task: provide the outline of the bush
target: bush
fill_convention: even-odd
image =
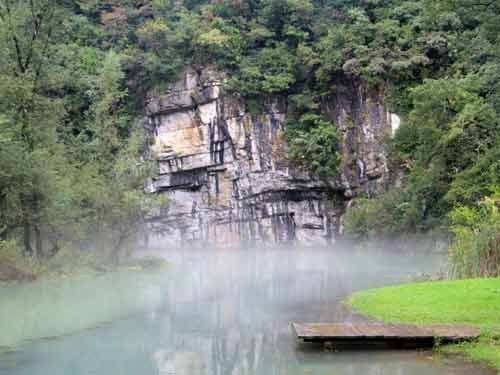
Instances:
[[[245,97],[259,97],[276,94],[284,93],[296,82],[295,72],[297,61],[296,56],[292,54],[284,44],[278,43],[277,46],[264,48],[254,55],[251,55],[244,58],[239,67],[239,72],[232,77],[227,83],[227,89],[231,92],[236,92]]]
[[[450,188],[446,194],[445,199],[453,206],[465,205],[469,206],[473,205],[484,197],[493,194],[492,186],[500,184],[500,139],[496,146],[492,147],[488,152],[478,158],[475,164],[471,167],[456,175],[450,186]]]
[[[360,198],[355,201],[355,206],[348,210],[344,218],[344,222],[346,233],[352,236],[362,238],[369,237],[373,232],[376,225],[377,212],[378,212],[377,201],[363,198]]]
[[[497,186],[497,193],[482,200],[476,207],[472,208],[462,206],[454,209],[450,214],[451,224],[451,229],[455,236],[454,240],[450,248],[450,255],[452,266],[452,272],[455,277],[463,278],[478,277],[500,277],[500,190]]]
[[[301,116],[298,125],[289,124],[285,134],[289,145],[288,157],[299,165],[313,172],[322,178],[335,177],[341,160],[338,151],[338,143],[337,130],[334,124],[324,120],[320,116],[308,114]]]
[[[0,240],[0,281],[32,281],[36,279],[75,275],[86,275],[99,274],[110,271],[116,270],[119,265],[115,264],[104,252],[86,251],[80,250],[73,247],[69,244],[65,244],[57,253],[49,257],[39,257],[25,256],[20,246],[14,240]],[[160,266],[162,262],[155,259],[146,259],[144,260],[128,260],[122,265],[139,267],[145,269],[153,269]]]
[[[358,198],[354,201],[354,205],[348,210],[345,216],[344,221],[346,233],[355,237],[363,237],[393,235],[415,232],[418,228],[419,220],[419,208],[415,201],[410,199],[405,191],[401,189],[393,189],[376,197],[371,199],[363,198]]]
[[[40,271],[38,264],[33,258],[23,256],[22,251],[15,240],[0,240],[0,281],[29,280],[35,279]]]

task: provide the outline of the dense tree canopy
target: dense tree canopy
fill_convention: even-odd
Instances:
[[[82,240],[98,238],[106,242],[114,256],[119,249],[109,243],[122,246],[121,240],[130,221],[145,213],[150,198],[142,193],[147,166],[139,163],[141,143],[134,129],[133,115],[127,108],[128,96],[122,64],[123,57],[112,49],[100,47],[96,38],[102,31],[87,18],[77,14],[76,4],[60,1],[19,1],[1,0],[0,5],[0,47],[2,51],[0,69],[1,114],[0,151],[0,239],[20,238],[25,254],[47,257],[58,251],[62,239]],[[83,27],[87,32],[86,36],[79,32]]]

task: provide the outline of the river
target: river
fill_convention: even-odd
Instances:
[[[149,251],[165,258],[170,264],[166,271],[168,282],[150,291],[161,302],[148,305],[142,311],[97,327],[72,334],[24,342],[13,350],[0,354],[0,375],[249,375],[260,375],[417,374],[492,374],[487,370],[464,362],[425,351],[332,351],[319,346],[300,344],[292,336],[290,321],[328,322],[359,321],[366,319],[346,309],[342,302],[350,293],[357,290],[403,282],[423,273],[436,273],[444,264],[446,255],[438,251],[409,251],[385,250],[384,246],[367,248],[337,245],[333,248],[310,249],[210,250]],[[85,297],[91,305],[93,299],[86,293]],[[117,285],[108,285],[112,294]]]

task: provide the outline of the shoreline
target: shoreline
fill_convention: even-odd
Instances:
[[[441,346],[434,349],[447,353],[458,354],[469,360],[488,365],[500,371],[500,278],[474,279],[443,281],[421,282],[386,287],[357,292],[351,295],[346,302],[354,310],[370,317],[389,323],[403,323],[420,325],[435,324],[462,324],[474,326],[481,328],[481,336],[477,341]]]

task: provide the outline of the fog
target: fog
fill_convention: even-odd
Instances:
[[[146,302],[141,310],[134,309],[127,318],[118,319],[94,329],[79,332],[49,340],[36,340],[19,346],[17,351],[0,355],[0,374],[74,375],[93,374],[229,375],[326,374],[480,374],[487,373],[476,367],[424,352],[403,351],[355,352],[332,352],[320,346],[297,343],[290,328],[291,321],[327,322],[364,321],[368,319],[353,312],[341,302],[353,291],[438,275],[446,269],[446,254],[434,241],[402,241],[383,241],[366,245],[338,243],[328,247],[299,248],[295,246],[267,248],[213,249],[183,249],[159,248],[137,251],[136,256],[160,256],[169,262],[162,282],[155,285],[139,285],[137,294],[154,296],[155,303]],[[113,294],[120,285],[109,285]]]

